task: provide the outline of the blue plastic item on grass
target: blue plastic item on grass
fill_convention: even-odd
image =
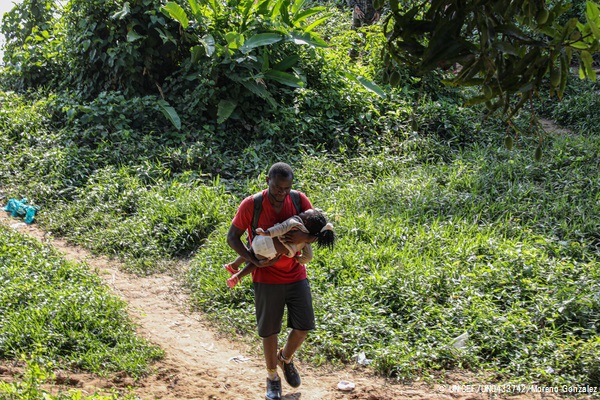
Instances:
[[[29,205],[27,203],[28,199],[24,198],[21,200],[9,199],[7,206],[5,207],[5,211],[10,212],[12,217],[18,217],[25,216],[24,223],[31,224],[34,220],[36,214],[39,209],[38,207]]]

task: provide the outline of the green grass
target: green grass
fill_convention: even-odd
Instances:
[[[282,91],[276,111],[252,102],[250,110],[261,111],[220,125],[195,108],[213,85],[184,91],[182,104],[173,104],[181,113],[184,129],[165,133],[163,116],[155,111],[155,97],[127,98],[121,93],[107,91],[88,103],[70,93],[21,95],[0,90],[0,189],[6,197],[27,198],[41,207],[36,220],[43,228],[98,253],[123,259],[128,269],[144,275],[164,270],[175,260],[192,260],[186,279],[194,303],[223,329],[255,337],[253,294],[248,277],[234,290],[227,289],[222,264],[236,257],[224,240],[237,205],[246,196],[264,188],[264,172],[273,161],[289,161],[296,171],[295,188],[308,194],[314,205],[325,210],[334,223],[339,240],[334,251],[318,250],[309,268],[318,326],[298,356],[320,363],[347,363],[364,351],[377,372],[407,381],[458,369],[485,371],[497,382],[600,385],[600,270],[597,263],[600,253],[600,146],[597,135],[598,84],[570,80],[562,102],[554,98],[535,99],[537,112],[573,129],[574,135],[537,137],[530,129],[530,116],[524,111],[515,120],[515,151],[506,151],[502,141],[508,127],[492,117],[485,121],[477,108],[463,108],[460,91],[440,85],[441,73],[416,78],[404,67],[398,88],[385,85],[385,66],[378,53],[384,44],[381,35],[370,30],[360,62],[351,62],[346,53],[357,38],[346,13],[337,12],[323,29],[332,46],[323,50],[306,49],[301,59],[308,87],[294,91]],[[29,360],[24,383],[0,384],[2,394],[40,393],[39,383],[51,379],[52,368],[83,369],[99,373],[123,370],[138,377],[162,351],[137,338],[121,303],[83,266],[67,263],[50,249],[0,227],[0,358]],[[372,79],[388,91],[385,100],[338,76],[341,69]],[[470,335],[463,349],[453,347],[453,339],[466,332]],[[533,160],[540,138],[544,156],[538,163]]]
[[[67,262],[51,248],[12,230],[0,224],[0,317],[0,359],[18,359],[23,356],[34,357],[37,363],[54,367],[90,371],[101,375],[122,370],[136,378],[147,372],[149,363],[162,357],[162,350],[137,337],[134,326],[128,319],[125,303],[112,294],[96,275],[90,273],[86,266]]]
[[[89,180],[87,184],[73,192],[77,201],[64,201],[57,204],[39,219],[46,228],[97,253],[112,255],[124,259],[129,269],[139,273],[156,272],[169,259],[187,257],[199,247],[215,226],[225,219],[223,209],[232,208],[231,198],[225,194],[224,187],[217,182],[208,186],[201,181],[185,176],[174,179],[165,179],[163,171],[136,170],[124,167],[120,169],[108,168],[98,171]],[[149,177],[160,172],[161,176]]]
[[[535,137],[521,137],[512,152],[503,147],[501,130],[472,120],[475,114],[442,101],[423,108],[432,118],[423,122],[437,134],[412,133],[395,124],[381,144],[352,150],[342,146],[335,155],[310,147],[289,157],[297,173],[295,187],[307,193],[315,205],[325,210],[334,222],[339,239],[334,252],[319,250],[309,268],[319,325],[300,355],[318,364],[329,360],[339,363],[352,362],[353,356],[364,351],[378,372],[408,380],[458,368],[492,371],[500,382],[518,378],[533,382],[598,384],[600,365],[598,358],[600,322],[599,273],[597,265],[600,243],[596,218],[600,210],[598,140],[587,134],[545,138],[543,160],[534,162]],[[44,162],[57,162],[56,185],[67,191],[62,198],[55,192],[41,210],[37,221],[45,228],[91,250],[125,259],[131,271],[150,274],[174,259],[192,257],[187,280],[194,303],[227,330],[254,335],[254,304],[249,278],[233,292],[226,287],[222,265],[236,256],[224,240],[236,206],[244,196],[264,188],[264,174],[254,178],[242,171],[265,170],[271,161],[250,145],[247,152],[227,160],[228,177],[239,171],[239,179],[220,181],[191,170],[172,173],[171,165],[144,159],[126,166],[109,166],[94,170],[75,186],[63,183],[68,165],[86,164],[80,153],[72,153],[76,162],[46,157]],[[40,189],[31,189],[39,179],[24,161],[20,170],[0,174],[9,184],[7,194],[35,195]],[[484,140],[458,147],[448,135],[463,143],[472,142],[466,135],[469,126],[474,130],[489,129]],[[19,144],[9,152],[12,161],[45,147]],[[453,348],[453,339],[466,332],[470,335],[465,349]],[[15,345],[10,357],[33,350],[26,341]],[[444,126],[440,109],[462,129]],[[6,151],[15,139],[2,134]],[[25,318],[17,324],[35,330]],[[408,111],[390,115],[390,122]],[[54,340],[70,340],[61,333]],[[18,180],[27,175],[32,181]]]
[[[140,398],[131,393],[123,393],[127,391],[113,389],[100,391],[104,393],[97,393],[91,394],[87,391],[78,389],[54,390],[55,395],[46,389],[47,385],[55,383],[56,379],[54,372],[48,369],[51,365],[51,363],[47,366],[33,357],[26,361],[27,365],[24,373],[16,380],[12,382],[8,382],[0,381],[0,395],[3,400],[80,400],[84,399],[91,400],[136,400]]]
[[[166,139],[149,127],[140,132],[129,120],[145,102],[109,93],[86,108],[87,120],[56,121],[64,112],[59,104],[80,104],[60,96],[31,102],[16,94],[1,93],[0,127],[0,186],[7,197],[27,197],[42,206],[37,218],[42,227],[92,251],[123,259],[130,270],[143,274],[164,270],[173,260],[192,260],[186,279],[194,303],[223,329],[255,337],[253,293],[248,277],[236,290],[227,289],[222,264],[236,257],[224,240],[236,207],[245,196],[264,188],[264,172],[273,161],[287,160],[296,170],[295,188],[303,191],[332,218],[339,240],[334,251],[318,250],[309,268],[318,326],[298,356],[320,363],[347,363],[364,351],[377,372],[407,381],[457,369],[487,371],[498,382],[600,385],[600,317],[599,274],[600,151],[592,109],[597,103],[596,88],[576,85],[562,103],[547,108],[544,113],[575,129],[575,134],[542,138],[543,159],[533,161],[539,137],[521,133],[512,152],[502,145],[506,127],[491,119],[484,121],[476,109],[461,107],[459,93],[440,87],[437,77],[429,77],[416,111],[412,106],[422,84],[407,74],[385,100],[373,98],[339,80],[327,64],[344,67],[346,57],[332,52],[306,65],[311,87],[297,92],[293,102],[247,132],[205,125]],[[0,298],[1,318],[15,317],[0,333],[1,357],[40,356],[54,364],[100,372],[121,369],[140,374],[146,361],[161,353],[150,346],[136,357],[129,353],[136,345],[119,303],[99,288],[97,279],[73,272],[45,275],[34,268],[73,268],[60,261],[30,263],[29,243],[18,237],[13,258],[27,268],[2,267],[2,274],[16,274],[0,292],[15,291]],[[375,79],[381,71],[373,50],[355,71]],[[470,335],[463,349],[453,347],[453,339],[466,332]],[[530,118],[523,114],[514,123],[526,134]],[[91,308],[71,309],[77,302],[88,302]],[[343,50],[351,38],[336,37]],[[127,134],[115,128],[113,124],[127,124]],[[12,309],[27,306],[33,307],[19,315]],[[69,284],[55,284],[63,275]]]
[[[316,362],[331,360],[346,362],[363,350],[381,373],[407,379],[431,375],[432,371],[459,368],[495,371],[498,380],[568,384],[573,382],[600,385],[600,338],[600,283],[598,224],[594,217],[600,210],[598,143],[593,137],[558,137],[548,141],[544,158],[539,163],[526,151],[509,152],[499,147],[476,147],[456,154],[451,162],[417,163],[400,158],[371,156],[339,161],[323,157],[304,157],[295,185],[308,194],[314,205],[323,208],[332,217],[339,240],[333,252],[318,250],[309,268],[319,328],[310,335],[302,354]],[[232,330],[253,334],[253,296],[249,280],[231,292],[223,285],[226,275],[220,266],[235,256],[224,241],[228,223],[220,225],[193,261],[188,279],[197,305]],[[470,335],[465,348],[457,351],[452,345],[453,339],[466,332]]]

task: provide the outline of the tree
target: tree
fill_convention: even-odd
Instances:
[[[186,36],[180,33],[179,25],[161,13],[162,0],[69,0],[65,6],[61,18],[64,22],[63,53],[70,67],[61,82],[69,88],[75,88],[87,97],[93,98],[103,91],[120,91],[129,96],[156,94],[160,92],[164,80],[178,70],[183,59],[189,56]]]
[[[324,7],[303,8],[307,0],[234,0],[225,2],[221,0],[188,0],[189,14],[178,2],[172,1],[165,5],[164,12],[179,22],[184,30],[197,38],[190,50],[192,64],[201,64],[209,61],[218,67],[218,78],[228,81],[235,90],[226,98],[221,100],[218,107],[218,121],[223,122],[230,117],[244,96],[244,93],[263,98],[274,108],[278,105],[271,93],[269,84],[280,84],[293,88],[304,87],[305,79],[297,68],[299,57],[297,45],[305,45],[323,47],[328,45],[312,30],[326,20],[327,16],[322,16],[310,22],[311,17],[316,17],[324,11]]]
[[[585,12],[585,23],[574,17],[560,23],[560,19],[572,5],[561,1],[527,0],[437,0],[412,2],[405,10],[398,0],[389,0],[391,12],[383,24],[388,43],[387,51],[395,63],[412,65],[421,74],[440,68],[453,70],[454,74],[446,83],[457,86],[475,86],[480,88],[480,93],[468,99],[467,104],[485,103],[491,112],[502,108],[508,120],[543,87],[545,77],[550,79],[550,94],[562,98],[575,53],[579,56],[579,74],[581,78],[597,79],[592,64],[592,55],[598,52],[600,44],[600,12],[597,2],[587,1]],[[388,62],[389,68],[394,69],[394,63]]]
[[[3,16],[0,32],[4,35],[6,42],[4,48],[3,62],[13,73],[7,76],[14,88],[21,90],[45,85],[52,79],[58,67],[55,58],[56,52],[55,23],[53,15],[55,8],[54,0],[25,0],[21,3],[16,5]]]

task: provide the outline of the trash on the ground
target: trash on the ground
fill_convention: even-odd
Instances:
[[[212,343],[202,343],[201,345],[205,350],[209,352],[213,352],[214,354],[215,350],[216,352],[214,343],[210,342]]]
[[[19,229],[19,228],[27,226],[27,224],[23,222],[18,222],[20,223],[16,223],[10,224],[10,227],[13,229]]]
[[[341,381],[337,384],[337,388],[342,391],[351,391],[355,389],[355,385],[353,382],[347,381],[343,380],[345,381]]]
[[[456,349],[461,349],[465,347],[466,347],[466,343],[469,337],[468,332],[464,332],[464,333],[460,335],[452,340],[452,346]]]
[[[230,358],[229,361],[232,361],[237,363],[246,362],[250,360],[251,359],[242,355],[238,355]]]
[[[368,365],[374,360],[370,359],[367,359],[365,353],[366,352],[361,352],[357,355],[353,356],[353,358],[356,358],[358,363],[362,365]]]
[[[4,210],[11,213],[12,217],[25,217],[25,223],[29,224],[33,223],[36,214],[39,209],[38,207],[29,205],[27,204],[28,200],[26,197],[19,201],[13,198],[10,198]]]

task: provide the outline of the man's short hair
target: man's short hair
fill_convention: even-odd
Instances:
[[[272,165],[269,170],[268,175],[269,178],[275,178],[276,176],[287,179],[289,178],[293,179],[293,171],[291,167],[287,164],[282,162],[279,162]]]

